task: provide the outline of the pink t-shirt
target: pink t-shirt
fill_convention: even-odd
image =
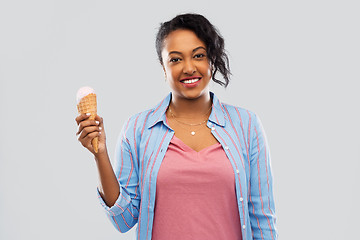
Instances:
[[[220,143],[215,144],[204,149],[198,152],[192,149],[174,135],[159,170],[157,178],[156,191],[155,210],[152,235],[152,240],[192,240],[196,239],[217,240],[221,239],[232,240],[242,240],[241,227],[235,189],[235,179],[233,169]]]

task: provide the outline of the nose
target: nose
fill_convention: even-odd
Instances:
[[[194,61],[189,60],[188,61],[184,61],[184,63],[183,72],[188,75],[193,75],[196,71],[196,67],[194,63],[192,62]]]

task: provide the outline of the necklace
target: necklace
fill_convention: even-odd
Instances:
[[[186,123],[178,120],[175,116],[171,110],[170,105],[169,107],[169,111],[171,115],[174,119],[176,121],[181,124],[187,125],[191,127],[195,126],[199,126],[205,123],[209,119],[206,119],[203,121],[199,123]],[[190,133],[193,137],[196,133],[195,130],[192,130],[190,129]],[[204,115],[204,116],[209,112],[212,107],[210,107]],[[182,128],[186,129],[183,127],[182,127]]]

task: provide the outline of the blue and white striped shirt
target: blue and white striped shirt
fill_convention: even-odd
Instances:
[[[221,103],[215,95],[210,92],[213,104],[207,124],[215,138],[220,142],[234,170],[237,200],[243,239],[248,240],[254,239],[273,240],[277,239],[276,221],[271,168],[269,150],[261,123],[256,114],[242,108]],[[129,231],[137,222],[137,240],[150,240],[152,235],[157,174],[170,142],[174,134],[173,130],[167,125],[165,113],[171,99],[171,93],[152,109],[134,115],[128,119],[121,132],[116,149],[114,170],[120,185],[120,194],[114,206],[110,207],[106,206],[99,193],[98,196],[100,201],[113,225],[121,232]]]

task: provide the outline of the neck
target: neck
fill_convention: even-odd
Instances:
[[[202,95],[198,98],[194,99],[189,99],[179,96],[172,94],[172,98],[171,100],[170,107],[172,111],[177,117],[182,118],[191,118],[195,119],[197,118],[201,118],[205,115],[209,116],[211,111],[208,110],[211,108],[212,102],[210,95],[210,92],[206,92],[208,93]]]

